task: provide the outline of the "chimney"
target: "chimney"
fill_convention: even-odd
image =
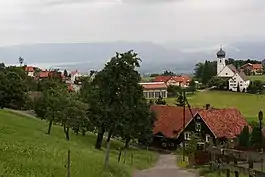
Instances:
[[[210,104],[206,104],[206,110],[209,110],[211,106]]]

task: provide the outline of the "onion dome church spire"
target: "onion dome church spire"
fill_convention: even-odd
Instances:
[[[223,51],[222,46],[219,51],[217,53],[217,58],[225,58],[226,54],[224,50]]]

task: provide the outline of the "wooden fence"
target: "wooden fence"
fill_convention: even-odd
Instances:
[[[235,177],[239,177],[239,174],[245,174],[250,176],[248,177],[265,177],[265,173],[263,171],[264,164],[263,163],[265,159],[265,153],[253,152],[248,152],[231,149],[225,149],[214,147],[212,147],[207,149],[208,152],[211,153],[211,164],[212,168],[218,169],[227,171],[226,172],[226,177],[230,177],[231,173],[232,172],[233,172]]]

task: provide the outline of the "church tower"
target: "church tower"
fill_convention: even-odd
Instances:
[[[222,46],[219,51],[217,53],[217,75],[223,70],[226,65],[225,62],[225,58],[226,54],[224,50],[223,52]]]

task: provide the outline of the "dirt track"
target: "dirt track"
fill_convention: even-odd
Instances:
[[[154,167],[150,169],[137,172],[132,176],[134,177],[196,177],[196,174],[183,170],[176,166],[176,159],[174,155],[161,155],[155,167]]]

